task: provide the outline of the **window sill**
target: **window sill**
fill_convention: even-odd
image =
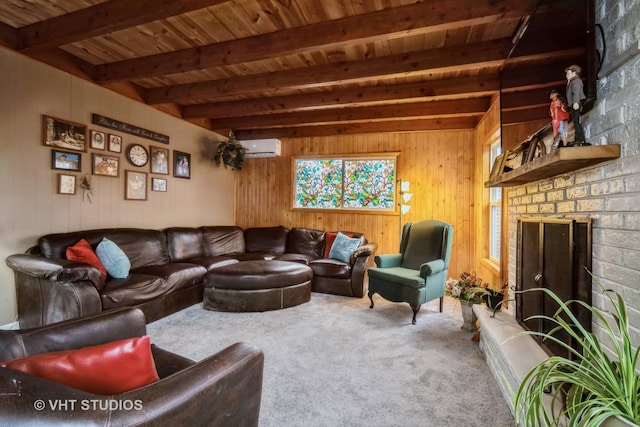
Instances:
[[[491,259],[487,258],[482,258],[480,261],[483,267],[489,269],[494,275],[499,276],[500,274],[500,264],[497,262]]]
[[[348,214],[382,215],[393,216],[401,216],[397,210],[389,210],[357,209],[337,209],[315,208],[291,208],[291,212],[316,213]]]

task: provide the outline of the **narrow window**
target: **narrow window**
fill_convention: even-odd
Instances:
[[[489,210],[489,258],[496,262],[500,262],[501,244],[501,227],[502,205],[502,189],[499,187],[490,187]],[[499,140],[491,144],[489,170],[493,164],[496,157],[501,154],[501,147],[500,140]]]

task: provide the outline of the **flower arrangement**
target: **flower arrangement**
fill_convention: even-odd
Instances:
[[[445,290],[447,294],[455,298],[477,304],[482,301],[482,296],[488,294],[489,292],[487,288],[488,284],[483,285],[483,280],[474,274],[465,272],[460,275],[460,280],[450,278],[446,281]]]

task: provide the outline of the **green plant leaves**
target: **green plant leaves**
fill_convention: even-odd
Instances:
[[[246,150],[242,144],[236,139],[234,133],[230,132],[228,140],[219,142],[214,157],[215,164],[219,166],[222,162],[225,168],[229,165],[233,171],[241,170],[244,162]]]
[[[533,335],[556,343],[569,351],[573,356],[573,360],[557,356],[549,357],[532,368],[524,378],[515,396],[516,424],[533,427],[565,425],[570,426],[598,426],[607,418],[617,415],[636,423],[640,423],[640,378],[638,374],[638,348],[634,351],[631,341],[627,308],[622,296],[611,290],[606,289],[596,280],[611,310],[596,308],[582,301],[563,301],[549,289],[543,288],[531,289],[523,292],[543,292],[558,304],[559,308],[553,316],[540,315],[531,317],[548,321],[555,325],[548,333],[525,331],[514,336]],[[593,318],[601,328],[610,350],[603,347],[598,336],[583,327],[570,309],[575,304],[580,304],[591,312]],[[559,330],[572,337],[578,348],[574,348],[553,336]]]

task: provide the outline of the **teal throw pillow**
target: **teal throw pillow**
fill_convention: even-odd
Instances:
[[[121,279],[128,277],[131,265],[130,261],[125,253],[113,242],[106,238],[103,238],[96,248],[95,253],[104,266],[107,272],[111,277]]]
[[[350,238],[342,233],[338,232],[334,242],[329,253],[329,258],[337,259],[342,261],[346,263],[350,262],[351,253],[357,249],[361,242],[361,238]]]

